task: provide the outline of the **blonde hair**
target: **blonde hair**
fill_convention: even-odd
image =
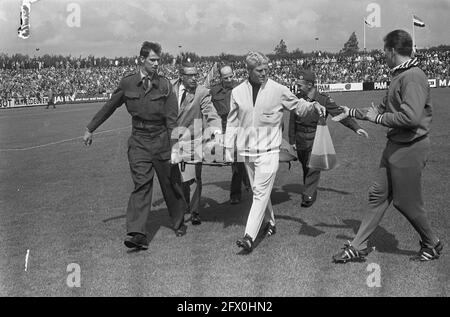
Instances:
[[[258,52],[251,51],[247,54],[246,59],[246,64],[248,69],[252,69],[256,67],[260,66],[264,64],[268,64],[269,60],[269,58],[262,53]]]

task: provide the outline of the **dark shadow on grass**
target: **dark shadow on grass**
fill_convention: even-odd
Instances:
[[[283,191],[287,193],[291,193],[300,194],[303,192],[304,188],[304,187],[302,184],[298,183],[296,184],[287,184],[282,186],[281,189]]]
[[[252,202],[251,195],[245,195],[240,204],[232,205],[228,202],[220,203],[212,199],[205,197],[202,198],[201,203],[200,217],[203,222],[223,223],[224,228],[234,225],[245,226],[247,222],[248,214],[250,210]],[[302,225],[299,234],[314,237],[324,234],[325,232],[315,228],[301,219],[289,216],[279,215],[275,215],[275,219],[280,219],[297,222]],[[272,204],[274,204],[273,199],[272,200]]]
[[[173,230],[167,208],[154,211],[152,210],[148,218],[146,226],[146,234],[149,244],[152,240],[161,227],[164,227]],[[127,214],[113,217],[102,220],[103,223],[107,223],[112,221],[126,218],[126,215]],[[128,250],[128,253],[134,253],[142,251],[140,250],[136,250]],[[173,234],[175,238],[175,233],[173,233]]]
[[[368,243],[368,248],[371,249],[374,247],[381,253],[386,253],[403,255],[412,256],[418,253],[415,251],[407,250],[403,250],[398,248],[399,242],[396,238],[395,235],[389,232],[379,225],[371,236]],[[361,221],[350,219],[344,219],[342,224],[330,224],[320,223],[314,226],[320,227],[333,228],[347,229],[351,229],[356,236],[356,234],[361,224]],[[340,234],[336,236],[337,239],[349,241],[353,240],[353,237],[348,236]]]
[[[288,184],[284,185],[280,188],[274,188],[271,196],[273,205],[277,205],[287,201],[291,199],[290,194],[292,193],[301,195],[304,190],[304,185],[297,183],[299,184]],[[351,193],[347,191],[340,190],[331,188],[318,187],[318,191],[323,191],[336,193],[342,195],[351,195]]]
[[[206,197],[202,197],[201,201],[200,216],[202,222],[206,222],[223,223],[224,228],[235,225],[241,226],[245,226],[252,202],[252,193],[246,191],[242,186],[242,199],[240,203],[236,205],[231,205],[228,201],[223,203],[219,203],[213,199]],[[301,193],[304,186],[297,184],[289,184],[278,188],[274,188],[271,195],[272,205],[277,205],[282,203],[291,199],[290,193]],[[277,219],[282,219],[299,223],[302,225],[298,234],[313,237],[317,237],[325,233],[325,232],[316,228],[307,223],[303,219],[287,216],[276,216]],[[164,226],[169,227],[170,220],[168,218],[166,209],[165,209],[152,214],[149,233],[149,241],[156,233],[160,226]],[[230,181],[222,181],[220,182],[212,182],[203,184],[203,186],[210,185],[214,185],[229,191]],[[152,203],[153,207],[160,206],[166,204],[162,198]],[[348,194],[347,192],[330,189],[323,189],[344,194]],[[125,217],[121,216],[107,219],[103,221],[105,222]]]
[[[120,215],[122,216],[117,216],[109,218],[102,220],[103,223],[105,223],[116,220],[126,218],[126,215]]]
[[[272,205],[277,205],[282,203],[291,199],[289,193],[290,192],[283,189],[283,187],[280,191],[280,188],[273,188],[271,195],[271,199]],[[220,182],[215,182],[203,184],[203,186],[210,185],[212,185],[217,186],[222,189],[229,192],[230,188],[230,181],[222,181]],[[244,186],[245,185],[241,185],[241,193],[244,200],[247,195],[251,197],[252,194],[251,191],[247,191]],[[203,196],[202,199],[203,201]]]
[[[224,190],[228,191],[230,190],[231,180],[231,170],[230,172],[230,180],[226,181],[214,182],[207,183],[203,183],[203,186],[213,185],[218,187]],[[242,188],[243,190],[243,185]]]
[[[352,193],[347,191],[339,190],[331,188],[318,187],[318,191],[334,192],[335,193],[343,195],[351,195]]]
[[[295,218],[295,217],[280,215],[282,216],[276,216],[276,219],[280,219],[297,222],[297,223],[301,224],[301,229],[300,227],[299,235],[304,235],[316,238],[317,237],[325,233],[324,231],[318,229],[313,226],[312,226],[303,220],[299,218]]]
[[[219,203],[213,199],[206,197],[202,197],[201,202],[200,216],[202,221],[207,222],[223,223],[224,228],[234,225],[238,225],[242,226],[246,224],[247,219],[250,208],[252,203],[251,196],[243,195],[242,199],[240,203],[235,205],[231,205],[228,201],[223,203]]]
[[[281,186],[281,189],[286,192],[291,193],[302,194],[304,187],[303,185],[299,184],[289,184]],[[352,193],[347,191],[331,188],[322,187],[318,187],[318,191],[331,192],[343,195],[351,195]]]
[[[278,188],[274,188],[272,191],[271,196],[271,202],[273,206],[278,205],[290,200],[291,198],[289,192],[287,192]]]

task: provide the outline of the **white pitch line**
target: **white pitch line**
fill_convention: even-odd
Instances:
[[[78,136],[80,137],[71,138],[45,144],[30,147],[22,148],[4,149],[0,149],[0,152],[17,151],[24,151],[29,150],[46,147],[49,146],[63,143],[83,138],[82,136]],[[116,131],[126,129],[131,127],[132,126],[128,126],[126,127],[118,128],[99,132],[94,134],[102,134]]]
[[[6,114],[2,116],[0,116],[0,119],[22,118],[25,117],[32,116],[43,115],[56,114],[73,112],[84,111],[87,109],[83,108],[81,109],[77,109],[61,110],[53,111],[54,109],[52,111],[44,112],[27,113],[18,115],[15,113],[14,113],[10,115]],[[6,111],[10,111],[8,110],[3,110]]]
[[[27,271],[28,263],[29,255],[30,251],[28,248],[27,251],[25,261],[25,271]]]

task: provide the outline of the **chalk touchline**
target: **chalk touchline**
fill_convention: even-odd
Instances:
[[[63,143],[79,139],[82,139],[82,136],[78,136],[80,137],[71,138],[45,144],[30,147],[22,148],[4,149],[0,149],[0,151],[6,152],[7,151],[23,151],[35,149]],[[132,126],[130,125],[125,127],[108,130],[103,131],[95,133],[96,135],[101,134],[112,132],[129,128]]]

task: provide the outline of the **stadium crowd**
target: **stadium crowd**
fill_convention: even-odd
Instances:
[[[64,57],[60,56],[52,58],[48,56],[31,58],[22,55],[10,56],[2,54],[0,58],[0,98],[4,100],[20,97],[35,97],[39,99],[51,89],[53,94],[60,95],[86,94],[93,95],[108,93],[113,91],[124,74],[133,71],[136,67],[137,61],[136,57],[111,59],[88,57],[84,58]],[[316,73],[318,83],[357,82],[377,82],[389,80],[390,72],[384,61],[383,51],[375,50],[368,53],[349,56],[340,54],[322,53],[317,53],[297,59],[277,58],[272,59],[269,65],[272,79],[290,87],[296,81],[298,69],[307,68]],[[430,78],[450,78],[450,50],[423,50],[418,53],[422,68]],[[176,63],[166,62],[159,68],[162,74],[171,79],[178,78],[178,69]],[[237,81],[245,80],[246,75],[244,60],[238,60],[230,63],[235,71]],[[214,62],[202,60],[196,62],[201,77],[205,79],[213,68]]]

